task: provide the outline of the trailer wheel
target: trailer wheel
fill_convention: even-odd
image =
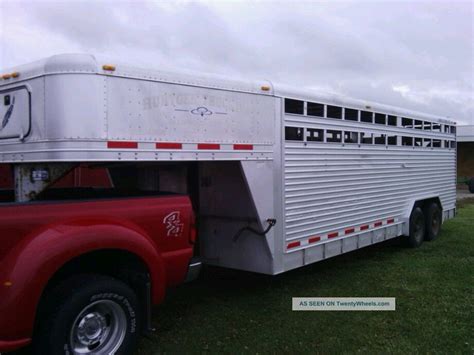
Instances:
[[[424,239],[428,241],[432,241],[432,240],[436,239],[439,234],[441,229],[442,219],[442,214],[438,204],[432,202],[428,207],[425,212],[426,226],[426,230]]]
[[[415,207],[412,212],[410,218],[410,224],[409,228],[410,232],[406,240],[408,246],[414,248],[419,247],[422,243],[424,239],[426,227],[424,213],[420,207]]]
[[[33,340],[33,349],[35,354],[50,354],[54,355],[73,354],[132,354],[139,336],[140,314],[137,297],[130,287],[117,279],[100,275],[81,275],[68,280],[60,285],[47,297],[51,299],[50,306],[43,312],[44,318],[39,320],[39,326]]]
[[[474,193],[474,178],[471,178],[468,185],[469,185],[469,191],[472,193]]]

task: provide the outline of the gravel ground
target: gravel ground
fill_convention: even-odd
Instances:
[[[458,189],[457,192],[457,199],[460,200],[468,198],[474,198],[474,194],[469,192],[467,189]]]

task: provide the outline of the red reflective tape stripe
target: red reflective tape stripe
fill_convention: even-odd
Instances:
[[[380,222],[375,222],[374,225],[374,227],[378,227],[382,226],[382,222],[378,221]]]
[[[339,233],[337,232],[333,232],[335,233],[328,234],[328,238],[334,238],[339,236]]]
[[[361,232],[363,230],[368,230],[369,229],[369,225],[364,225],[360,227]]]
[[[390,219],[386,221],[388,222],[386,223],[391,224],[395,222],[395,220],[394,219]]]
[[[138,148],[138,142],[124,141],[108,141],[107,144],[107,148],[115,149],[117,148],[134,149]]]
[[[319,241],[322,239],[319,237],[312,237],[310,238],[309,239],[309,243],[314,243]]]
[[[287,245],[287,247],[288,249],[298,247],[301,245],[300,241],[294,241],[296,242],[292,242]]]
[[[233,147],[234,150],[253,150],[253,145],[249,144],[234,144]]]
[[[160,143],[156,143],[156,149],[182,149],[182,143],[166,142],[158,142]]]
[[[205,143],[202,143],[198,144],[198,149],[205,150],[220,150],[220,144],[213,144]]]
[[[355,232],[355,228],[350,228],[345,230],[345,234],[350,234]]]

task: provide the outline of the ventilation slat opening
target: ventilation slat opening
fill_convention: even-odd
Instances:
[[[342,132],[340,131],[332,130],[328,130],[327,133],[327,142],[338,143],[342,142]]]
[[[386,115],[378,113],[375,113],[375,123],[378,124],[385,125],[386,123]]]
[[[391,126],[397,126],[397,117],[395,116],[389,115],[388,118],[388,125]]]
[[[315,116],[324,117],[324,105],[319,103],[307,102],[307,115],[311,116]]]
[[[414,128],[413,124],[413,120],[412,119],[403,117],[402,120],[402,127],[407,128]]]
[[[301,141],[303,140],[303,134],[304,130],[303,128],[295,127],[285,127],[285,138],[286,140]]]
[[[304,115],[304,101],[297,100],[291,99],[285,99],[285,113],[298,114]]]
[[[369,123],[373,123],[373,113],[371,112],[365,111],[361,111],[361,122]]]
[[[345,143],[349,143],[358,144],[359,134],[358,132],[351,132],[345,131],[344,134],[344,141]]]
[[[308,141],[312,141],[323,142],[324,140],[324,130],[320,129],[307,129],[306,132],[306,140]]]
[[[342,108],[337,106],[332,106],[328,105],[327,108],[327,117],[330,118],[342,119]]]
[[[403,136],[402,139],[402,146],[413,146],[413,137],[409,137]]]
[[[358,110],[353,109],[345,108],[345,114],[344,116],[345,120],[356,121],[358,121]]]

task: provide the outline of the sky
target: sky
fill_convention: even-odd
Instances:
[[[136,65],[174,71],[183,70],[218,74],[244,80],[266,79],[274,82],[398,106],[450,118],[462,124],[474,124],[474,1],[192,1],[58,1],[54,2],[0,0],[0,70],[60,53],[90,53]]]

